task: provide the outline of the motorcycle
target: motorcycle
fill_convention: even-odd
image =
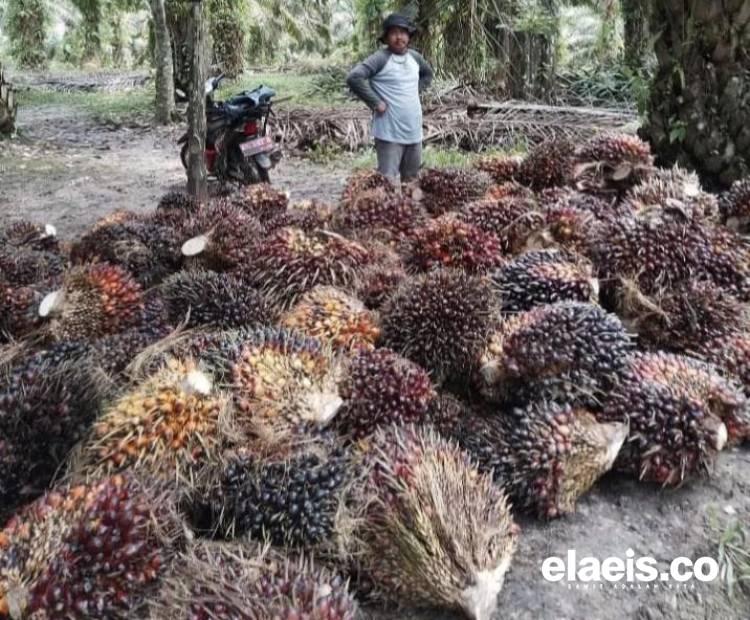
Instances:
[[[270,182],[269,171],[281,160],[281,152],[271,137],[267,135],[268,120],[272,113],[272,98],[277,94],[272,88],[262,85],[252,90],[244,91],[224,101],[214,101],[214,95],[225,75],[207,79],[205,84],[207,127],[204,156],[208,175],[222,182],[233,180],[245,185]],[[180,137],[177,144],[182,144],[180,155],[183,166],[187,169],[189,145],[189,131]]]

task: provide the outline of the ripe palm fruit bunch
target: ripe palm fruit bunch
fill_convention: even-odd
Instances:
[[[590,262],[583,258],[563,251],[551,249],[526,252],[492,273],[492,279],[502,304],[502,310],[507,313],[514,313],[526,311],[538,306],[564,301],[585,302],[597,303],[599,284],[593,273],[593,268]]]
[[[0,537],[0,546],[7,550],[0,557],[0,612],[5,608],[11,617],[90,619],[113,619],[141,617],[145,601],[154,591],[179,542],[179,527],[172,502],[161,491],[131,477],[118,475],[87,485],[73,486],[50,492],[11,520]]]
[[[343,233],[355,236],[374,236],[388,242],[394,242],[407,237],[413,229],[423,224],[427,219],[427,214],[417,201],[408,196],[394,192],[390,189],[376,188],[353,196],[347,201],[346,205],[338,210],[334,219],[334,227]]]
[[[550,519],[574,512],[577,500],[590,489],[599,478],[611,468],[628,432],[626,422],[599,422],[591,412],[579,408],[551,403],[537,402],[507,412],[483,417],[473,416],[463,418],[453,435],[476,462],[481,470],[492,474],[493,478],[506,489],[516,509],[534,513],[541,518]]]
[[[618,202],[616,198],[581,192],[569,187],[556,187],[542,191],[538,197],[541,209],[545,211],[551,211],[573,209],[589,213],[599,219],[610,217],[619,217],[633,214],[632,208],[626,203]]]
[[[126,470],[142,472],[151,478],[168,480],[196,478],[212,459],[216,459],[222,447],[222,437],[230,423],[226,414],[228,399],[215,389],[210,378],[198,369],[194,362],[172,359],[168,364],[140,384],[126,392],[105,409],[81,444],[71,463],[71,473],[78,478],[94,478]]]
[[[336,516],[342,500],[344,484],[348,479],[348,461],[346,451],[325,438],[316,440],[310,439],[288,454],[257,456],[248,451],[239,453],[226,464],[219,490],[211,496],[212,513],[218,517],[220,532],[225,536],[234,537],[247,535],[256,540],[266,540],[276,546],[311,549],[330,540],[335,534]]]
[[[13,249],[24,248],[36,251],[55,253],[60,253],[61,250],[55,227],[49,224],[42,226],[27,220],[22,219],[8,225],[0,230],[0,243],[5,244]]]
[[[637,137],[625,134],[603,134],[593,138],[576,149],[574,157],[575,163],[574,174],[575,184],[578,189],[593,191],[603,190],[623,192],[650,176],[654,168],[654,161],[649,144]]]
[[[62,275],[65,265],[64,261],[60,254],[56,253],[35,250],[25,247],[14,248],[10,245],[0,246],[0,280],[16,286],[30,286],[47,281],[55,281]]]
[[[88,353],[97,366],[112,379],[117,381],[125,379],[125,371],[130,364],[137,355],[160,340],[168,336],[171,330],[168,326],[157,324],[152,325],[148,324],[99,338],[88,344]]]
[[[613,374],[624,362],[631,347],[630,336],[617,317],[592,304],[577,302],[560,302],[536,308],[510,317],[492,332],[480,359],[479,373],[481,389],[488,396],[494,399],[496,389],[506,389],[512,380],[533,381],[557,376],[574,369],[597,376]]]
[[[728,442],[736,444],[747,438],[750,427],[746,400],[739,385],[721,377],[715,367],[689,357],[659,352],[633,354],[619,374],[603,405],[600,418],[614,420],[629,418],[630,434],[614,467],[643,479],[674,487],[702,471],[708,471],[718,453]]]
[[[175,230],[181,230],[189,220],[193,216],[201,209],[201,203],[191,196],[182,192],[175,191],[171,191],[162,196],[158,203],[154,212],[150,215],[149,219],[154,223],[159,225],[172,227]]]
[[[495,184],[501,184],[514,181],[523,160],[520,156],[496,155],[479,158],[474,164],[475,168],[490,175]]]
[[[347,363],[344,376],[340,385],[341,393],[344,403],[336,419],[336,427],[343,434],[354,440],[362,439],[373,433],[377,428],[395,423],[412,424],[423,424],[430,415],[437,393],[426,371],[412,362],[387,349],[380,349],[373,351],[361,351]]]
[[[233,270],[246,264],[252,257],[252,248],[263,238],[264,230],[259,220],[235,205],[224,202],[218,202],[201,207],[183,227],[182,234],[186,241],[182,244],[181,251],[188,266],[202,267],[216,271]]]
[[[649,209],[657,209],[672,210],[679,213],[686,219],[692,218],[709,222],[718,222],[720,212],[718,199],[713,195],[703,191],[697,174],[676,166],[670,169],[656,168],[652,175],[630,189],[627,193],[624,201],[636,214]]]
[[[141,286],[124,268],[104,263],[93,264],[73,267],[65,272],[61,288],[45,296],[39,307],[39,315],[47,320],[45,328],[54,340],[85,340],[119,332],[138,325],[142,322],[145,308]]]
[[[224,328],[262,325],[272,322],[274,316],[263,295],[231,274],[197,269],[175,273],[160,285],[160,291],[169,321],[176,325],[187,321],[187,326],[194,327],[207,325]]]
[[[423,193],[422,203],[432,216],[439,216],[449,211],[459,210],[463,205],[481,198],[492,184],[492,178],[486,173],[478,170],[455,168],[444,168],[440,169],[428,168],[421,172],[419,178],[419,186]]]
[[[335,213],[335,206],[313,199],[292,204],[285,212],[271,218],[264,223],[264,228],[267,233],[281,228],[292,227],[298,228],[306,232],[312,232],[319,229],[328,229]]]
[[[37,311],[43,296],[39,291],[32,287],[24,286],[14,286],[0,282],[0,343],[24,337],[42,324]]]
[[[750,179],[746,178],[734,182],[730,189],[721,195],[719,203],[722,221],[730,228],[744,234],[750,234]]]
[[[554,206],[544,211],[544,224],[527,238],[525,249],[557,248],[584,255],[588,254],[592,236],[597,235],[596,231],[601,227],[600,220],[590,212],[573,207],[559,206]]]
[[[283,436],[286,429],[293,432],[307,424],[326,426],[337,413],[342,403],[337,386],[340,369],[338,360],[317,340],[284,330],[274,329],[257,329],[243,332],[223,347],[228,363],[228,377],[236,407],[253,422],[256,432],[261,433],[268,427]]]
[[[495,235],[500,241],[502,251],[507,254],[514,254],[521,251],[530,235],[544,226],[544,215],[539,209],[535,199],[522,197],[508,197],[496,200],[484,199],[467,204],[458,213],[458,218],[462,221],[477,227],[487,233]]]
[[[458,268],[474,274],[484,274],[504,264],[500,240],[494,234],[485,232],[477,227],[462,221],[452,214],[446,214],[431,221],[424,226],[414,230],[404,249],[406,266],[419,271],[428,271],[435,268]]]
[[[694,354],[699,357],[723,370],[731,378],[736,379],[744,388],[745,394],[750,400],[750,332],[731,332],[718,335],[695,346]]]
[[[273,187],[267,183],[260,183],[242,187],[238,195],[232,198],[232,202],[248,214],[263,223],[284,213],[287,209],[289,202],[289,197],[287,193]]]
[[[392,194],[396,194],[396,189],[389,179],[379,172],[375,170],[362,169],[355,172],[349,176],[342,192],[340,202],[342,208],[346,208],[362,194],[375,189],[380,189]]]
[[[374,582],[377,596],[397,601],[408,601],[412,605],[453,609],[475,620],[489,620],[497,606],[497,599],[517,544],[518,528],[513,522],[505,493],[493,483],[491,476],[479,472],[464,453],[430,429],[392,427],[378,432],[368,460],[372,463],[365,493],[370,498],[356,533],[361,545],[359,557],[360,571]]]
[[[152,286],[180,267],[179,234],[171,227],[140,220],[129,220],[124,222],[97,226],[77,240],[71,247],[71,261],[75,264],[84,264],[91,261],[101,261],[124,267],[145,287]]]
[[[437,270],[407,279],[386,302],[381,311],[383,345],[425,368],[436,383],[441,384],[448,379],[462,380],[470,374],[477,357],[484,346],[486,337],[499,317],[499,308],[496,304],[489,280],[461,272],[446,270]]]
[[[362,301],[366,307],[372,310],[379,310],[386,300],[399,286],[407,277],[407,272],[400,263],[386,265],[376,264],[365,268],[358,276],[352,287],[356,297]]]
[[[509,181],[496,185],[492,185],[479,200],[502,200],[510,198],[527,199],[535,199],[535,192],[523,185],[515,181]]]
[[[535,191],[539,191],[548,188],[568,185],[572,178],[573,172],[573,156],[576,148],[570,141],[564,138],[555,138],[543,142],[532,148],[522,162],[516,176],[516,180]]]
[[[295,306],[280,317],[279,326],[285,329],[298,331],[309,337],[317,339],[336,350],[349,351],[364,349],[372,350],[380,337],[380,330],[377,317],[357,299],[334,287],[320,286],[303,295]]]
[[[99,412],[102,394],[90,364],[76,358],[74,349],[71,361],[58,362],[54,353],[67,357],[64,352],[43,352],[22,354],[3,368],[0,378],[0,441],[11,460],[0,459],[0,511],[12,509],[47,486],[74,445],[84,434]]]
[[[252,249],[250,260],[243,266],[242,275],[246,281],[268,295],[271,302],[282,310],[289,310],[303,294],[318,285],[329,285],[344,288],[350,287],[361,270],[372,262],[372,252],[366,246],[334,233],[326,231],[317,231],[309,234],[294,228],[285,228],[276,231]]]
[[[264,620],[269,618],[284,620],[354,620],[357,616],[357,604],[347,591],[347,583],[339,575],[318,567],[308,560],[287,558],[269,547],[250,543],[215,543],[197,542],[180,555],[167,576],[163,579],[159,593],[151,605],[151,618],[185,618],[223,620]]]

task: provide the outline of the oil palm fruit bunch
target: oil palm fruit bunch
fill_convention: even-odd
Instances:
[[[0,612],[4,608],[11,617],[88,619],[115,619],[137,617],[143,613],[146,600],[154,591],[179,542],[179,528],[172,502],[161,491],[131,477],[117,475],[91,484],[67,487],[49,493],[11,519],[0,536],[0,547],[6,547],[0,557]]]
[[[535,199],[523,197],[508,197],[499,199],[484,199],[467,204],[458,213],[458,218],[462,221],[477,227],[487,233],[495,235],[500,241],[502,250],[505,254],[515,254],[522,250],[532,232],[542,228],[544,223],[544,217]]]
[[[37,289],[27,286],[14,286],[0,281],[0,343],[8,342],[12,339],[20,339],[39,327],[42,323],[37,311],[43,296]]]
[[[402,264],[398,263],[384,265],[380,264],[375,264],[365,268],[361,271],[352,287],[355,296],[359,299],[371,310],[379,310],[388,298],[407,277],[407,273]]]
[[[252,259],[252,248],[263,238],[264,230],[260,221],[237,206],[224,201],[220,201],[203,206],[187,221],[182,230],[182,234],[185,240],[181,247],[181,252],[188,267],[201,267],[216,271],[232,270],[244,265]]]
[[[532,148],[523,160],[515,177],[517,181],[535,191],[539,191],[548,188],[568,185],[573,175],[573,157],[576,147],[566,138],[556,138],[544,141]]]
[[[146,324],[117,333],[101,337],[91,342],[86,342],[87,352],[93,362],[111,379],[122,383],[127,377],[127,369],[135,357],[143,351],[169,335],[171,328],[158,323]]]
[[[319,229],[329,229],[335,213],[335,206],[313,199],[298,202],[291,205],[286,211],[275,216],[264,222],[264,227],[267,233],[281,228],[292,227],[298,228],[306,232],[312,232]]]
[[[357,528],[357,537],[361,545],[357,558],[360,571],[375,584],[375,595],[395,601],[409,601],[410,605],[454,609],[475,620],[489,620],[496,609],[497,599],[516,547],[518,530],[512,519],[506,495],[488,475],[480,473],[469,461],[467,455],[429,429],[410,428],[393,427],[379,431],[366,460],[372,463],[367,481],[369,498],[364,515]]]
[[[282,214],[286,211],[289,203],[289,194],[274,187],[267,183],[260,183],[242,187],[237,195],[233,197],[232,202],[252,217],[256,218],[262,223]]]
[[[288,453],[260,457],[250,452],[241,452],[227,461],[219,490],[211,496],[212,513],[218,517],[220,533],[227,537],[247,536],[256,540],[265,540],[276,546],[310,549],[327,542],[335,536],[336,518],[348,477],[348,462],[345,450],[328,440],[312,439]]]
[[[224,620],[263,620],[271,618],[285,620],[305,619],[316,620],[354,620],[357,615],[357,604],[347,590],[347,583],[341,576],[319,567],[304,558],[292,559],[282,555],[271,548],[253,543],[218,543],[197,542],[181,553],[162,583],[160,590],[151,605],[151,618],[186,618]]]
[[[0,458],[0,512],[11,510],[20,503],[37,494],[48,485],[73,446],[84,434],[99,412],[102,396],[100,386],[90,365],[81,359],[76,359],[77,347],[70,352],[71,360],[60,362],[55,355],[67,358],[66,352],[22,352],[1,369],[0,387],[0,452],[5,452],[9,458]]]
[[[453,432],[461,447],[469,453],[482,471],[488,472],[509,494],[515,509],[533,513],[542,519],[550,519],[574,512],[577,500],[590,489],[597,480],[611,468],[620,449],[628,434],[628,427],[626,422],[599,422],[593,413],[581,408],[536,401],[524,407],[492,415],[463,417]]]
[[[538,197],[540,208],[544,211],[555,211],[559,209],[573,209],[589,213],[599,219],[610,217],[620,217],[633,214],[633,209],[628,202],[618,201],[616,197],[603,195],[585,193],[569,187],[556,187],[543,190]]]
[[[449,379],[461,380],[469,375],[489,333],[499,317],[499,307],[494,298],[489,280],[458,271],[438,270],[409,278],[387,299],[381,310],[382,341],[385,346],[425,368],[438,385]]]
[[[721,369],[728,377],[736,380],[742,385],[746,396],[750,399],[750,332],[728,332],[716,336],[694,346],[691,353]]]
[[[507,313],[516,313],[526,311],[538,306],[564,301],[597,303],[598,299],[599,284],[593,273],[593,267],[589,261],[582,257],[558,250],[551,249],[527,252],[501,267],[492,274],[492,279],[502,304],[502,310]]]
[[[487,173],[477,170],[457,168],[426,168],[419,174],[419,186],[423,193],[422,203],[432,216],[439,216],[449,211],[456,211],[466,204],[482,197],[492,184],[492,179]]]
[[[446,214],[431,221],[424,226],[414,230],[407,243],[404,252],[406,266],[418,271],[428,271],[435,268],[453,268],[462,269],[472,274],[486,273],[500,266],[503,262],[500,240],[494,234],[485,232],[477,227],[462,221],[452,214]]]
[[[179,211],[188,214],[193,214],[198,211],[201,205],[199,201],[188,193],[177,191],[169,191],[163,195],[159,200],[156,207],[157,216],[160,212]]]
[[[0,230],[0,244],[4,244],[13,249],[25,248],[36,251],[55,253],[60,253],[61,249],[56,230],[52,224],[40,225],[25,219],[21,219],[11,223]]]
[[[676,487],[686,480],[710,469],[718,453],[728,442],[735,444],[747,438],[750,427],[746,400],[739,385],[722,377],[715,367],[689,357],[659,352],[633,354],[620,372],[603,406],[600,418],[612,420],[629,419],[630,434],[615,464],[615,468],[632,474],[640,479]]]
[[[557,376],[574,369],[597,376],[613,374],[624,362],[631,347],[631,337],[617,317],[592,304],[577,302],[557,302],[508,317],[490,335],[479,362],[479,381],[481,392],[493,400],[503,396],[495,392],[506,390],[513,381],[529,382]]]
[[[750,233],[750,178],[735,181],[731,187],[720,196],[720,202],[719,202],[722,221],[730,228],[744,234]]]
[[[143,473],[150,478],[160,478],[167,481],[188,480],[194,484],[212,459],[217,459],[232,423],[227,412],[228,397],[220,393],[213,385],[211,378],[199,369],[194,362],[172,359],[161,369],[141,383],[127,391],[108,406],[98,418],[72,459],[70,470],[74,478],[91,479],[127,470]]]
[[[340,389],[344,403],[334,423],[341,433],[354,440],[362,439],[374,433],[378,428],[396,423],[407,424],[423,424],[429,419],[437,393],[426,371],[412,362],[387,349],[379,349],[372,351],[362,351],[347,362]]]
[[[251,257],[243,267],[242,276],[250,284],[267,294],[272,303],[282,310],[289,310],[303,294],[318,285],[328,285],[346,288],[354,282],[358,272],[371,263],[372,253],[366,246],[334,233],[326,231],[317,231],[309,234],[294,228],[285,228],[276,231],[252,248]]]
[[[66,271],[60,288],[46,295],[39,307],[39,315],[47,320],[45,328],[54,340],[85,340],[119,332],[138,325],[142,322],[145,307],[141,286],[123,267],[102,263],[95,263],[73,267]]]
[[[372,190],[383,190],[388,193],[395,194],[396,189],[391,181],[381,173],[375,170],[362,169],[355,172],[350,175],[347,180],[340,199],[341,208],[345,209],[362,194]]]
[[[499,184],[490,186],[480,200],[504,200],[509,198],[528,199],[535,199],[535,192],[528,187],[515,181],[508,181]]]
[[[523,158],[518,156],[500,155],[490,155],[478,159],[474,164],[475,168],[490,175],[495,184],[501,184],[515,180],[515,177],[518,173]]]
[[[373,312],[365,308],[362,302],[337,288],[328,286],[319,286],[304,294],[296,305],[280,317],[279,326],[290,331],[296,330],[309,337],[315,338],[336,350],[349,351],[364,349],[373,349],[380,336],[379,320]]]
[[[650,176],[654,168],[654,163],[649,144],[634,135],[622,134],[603,134],[596,136],[576,149],[574,158],[575,162],[574,175],[576,187],[590,191],[609,190],[623,192]]]
[[[176,273],[163,282],[159,288],[161,297],[165,304],[166,313],[170,322],[176,325],[186,322],[188,327],[209,326],[224,328],[248,326],[256,326],[271,323],[275,317],[265,298],[262,294],[233,275],[198,268]]]
[[[564,206],[553,206],[545,210],[543,218],[543,224],[526,239],[525,249],[534,249],[557,248],[584,255],[589,253],[592,236],[596,236],[598,229],[602,227],[601,220],[588,211],[574,207]]]
[[[15,248],[9,245],[0,245],[0,280],[15,286],[31,286],[49,281],[56,281],[63,273],[65,266],[64,260],[59,253],[35,250],[25,247]]]

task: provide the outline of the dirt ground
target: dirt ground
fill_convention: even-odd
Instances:
[[[677,491],[664,491],[613,475],[606,478],[580,503],[576,515],[547,524],[523,521],[521,541],[500,599],[498,618],[508,619],[707,620],[750,619],[750,597],[742,593],[729,600],[721,583],[697,584],[690,589],[646,589],[645,584],[628,590],[606,586],[602,589],[579,589],[566,583],[546,583],[541,574],[542,560],[551,555],[564,557],[570,548],[580,557],[592,555],[600,560],[610,556],[625,558],[626,549],[658,559],[661,567],[680,555],[694,559],[706,555],[716,557],[716,534],[707,529],[707,517],[714,512],[725,522],[738,517],[750,527],[750,449],[726,451],[712,478],[695,482]],[[185,186],[176,143],[181,127],[155,130],[146,126],[100,126],[84,115],[59,105],[20,110],[19,125],[23,139],[0,143],[0,222],[21,217],[54,224],[63,238],[77,235],[99,217],[115,209],[150,210],[164,192]],[[322,165],[296,158],[286,158],[273,176],[273,182],[290,190],[293,200],[309,198],[336,200],[348,168],[343,162]],[[397,610],[365,610],[367,620],[448,620],[457,617],[446,613]]]

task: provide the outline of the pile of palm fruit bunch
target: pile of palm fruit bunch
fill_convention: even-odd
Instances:
[[[425,169],[416,182],[398,187],[376,172],[352,173],[337,203],[291,202],[287,193],[263,184],[201,204],[180,193],[167,193],[149,214],[115,211],[73,240],[58,240],[53,226],[20,221],[0,232],[0,618],[258,618],[353,620],[361,603],[439,606],[477,620],[491,618],[519,538],[518,519],[564,519],[606,473],[610,484],[629,477],[654,488],[699,485],[712,474],[721,452],[750,438],[750,181],[739,182],[721,196],[706,193],[692,172],[655,167],[647,145],[628,135],[603,135],[579,146],[562,141],[541,144],[523,157],[486,156],[467,169]]]

